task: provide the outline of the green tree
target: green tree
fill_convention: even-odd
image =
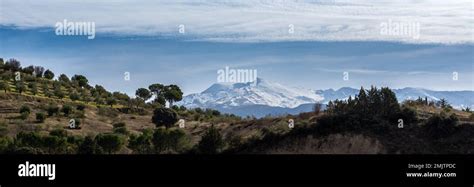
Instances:
[[[368,103],[368,108],[370,112],[371,115],[375,115],[376,112],[377,114],[377,109],[380,108],[382,102],[381,99],[380,91],[375,87],[373,86],[371,86],[371,89],[367,91]]]
[[[97,144],[106,152],[109,154],[115,153],[116,152],[120,150],[124,144],[124,141],[122,137],[118,135],[114,134],[100,134],[96,136],[96,138]]]
[[[202,138],[198,144],[198,149],[200,153],[207,154],[215,154],[220,152],[224,145],[223,137],[222,136],[218,130],[213,126],[211,126],[202,137]]]
[[[1,82],[0,80],[0,90],[4,90],[5,94],[7,91],[10,91],[10,87],[7,82],[2,80]]]
[[[152,120],[152,121],[157,127],[162,126],[166,126],[164,127],[169,128],[171,127],[178,121],[178,117],[176,113],[171,109],[160,107],[161,108],[156,108],[153,113]]]
[[[83,87],[87,86],[88,84],[88,80],[85,76],[81,75],[74,75],[71,79],[72,82],[77,83],[78,86]]]
[[[180,129],[173,129],[157,128],[153,134],[153,136],[152,140],[156,153],[173,152],[179,152],[183,150],[187,142],[187,140],[184,132]]]
[[[35,74],[37,78],[39,78],[43,77],[44,71],[44,67],[39,66],[35,66],[34,69],[34,74]]]
[[[177,101],[181,101],[182,99],[183,93],[180,88],[176,85],[169,85],[164,88],[164,95],[163,95],[165,99],[169,102],[171,108],[173,106],[173,102]]]
[[[90,136],[86,136],[81,144],[79,145],[78,150],[78,154],[101,154],[103,151],[101,147],[97,144],[97,141]]]
[[[91,99],[90,94],[88,90],[84,88],[80,88],[79,91],[80,95],[80,99],[86,103],[92,102],[91,101]]]
[[[48,105],[46,111],[47,109],[48,116],[53,116],[58,114],[59,112],[59,107],[55,105],[51,104]]]
[[[31,92],[32,92],[33,95],[36,95],[38,92],[37,83],[35,82],[31,82],[28,84],[28,88],[29,87]]]
[[[154,102],[157,103],[161,104],[161,105],[165,106],[165,104],[166,100],[164,96],[164,92],[165,86],[157,83],[158,84],[153,84],[149,86],[149,91],[153,93],[155,97]]]
[[[111,108],[112,106],[113,108],[113,105],[117,104],[117,100],[113,97],[108,97],[106,101],[108,106],[109,104]]]
[[[22,70],[21,69],[21,63],[17,60],[12,58],[12,59],[7,60],[4,66],[6,70],[10,70],[14,72]]]
[[[59,78],[58,76],[58,81],[68,84],[70,83],[70,79],[66,76],[68,75],[62,74],[60,74]]]
[[[446,99],[442,98],[438,101],[438,105],[442,108],[449,108],[450,105],[449,104]]]
[[[392,117],[400,112],[400,106],[398,102],[395,94],[390,88],[386,87],[382,87],[380,91],[381,103],[380,109],[379,113],[384,117],[392,118]]]
[[[358,95],[356,97],[356,102],[357,110],[361,112],[361,113],[365,113],[368,107],[368,97],[367,97],[365,89],[362,86],[361,88]]]
[[[145,101],[146,101],[152,97],[150,96],[152,96],[150,91],[148,89],[144,88],[139,88],[136,92],[136,96],[144,100]]]
[[[20,81],[15,84],[16,86],[16,91],[21,94],[26,91],[26,87],[23,82]]]
[[[56,136],[46,136],[42,138],[43,143],[43,147],[45,147],[46,148],[48,153],[53,154],[55,153],[58,154],[66,152],[67,146],[67,142],[65,138]]]
[[[73,101],[79,100],[80,98],[79,94],[78,94],[75,92],[71,92],[69,96],[69,98]]]
[[[8,152],[13,142],[12,141],[10,137],[4,136],[0,136],[0,154],[5,154],[3,153]],[[0,64],[0,69],[1,67],[1,62]]]
[[[65,96],[65,95],[61,88],[61,84],[60,83],[55,81],[53,84],[54,94],[54,95],[60,99],[64,98]]]
[[[21,147],[41,147],[43,143],[42,140],[41,136],[36,132],[21,132],[17,134],[14,140],[16,146]]]
[[[142,134],[138,135],[131,134],[129,141],[128,146],[134,153],[143,154],[147,154],[152,153],[152,142],[153,132],[148,130],[145,130]]]
[[[23,105],[20,109],[20,111],[19,111],[21,115],[21,117],[20,115],[21,119],[26,120],[30,114],[31,112],[30,106],[29,108],[27,105]]]
[[[103,98],[99,97],[101,96],[96,96],[94,100],[94,101],[97,105],[101,105],[105,103],[104,102]]]
[[[48,69],[48,71],[47,69],[44,73],[44,78],[49,79],[47,80],[52,80],[53,79],[55,75],[52,71]]]
[[[23,68],[23,70],[22,70],[24,73],[32,75],[34,72],[34,66],[30,66]]]
[[[52,93],[50,91],[47,83],[43,83],[41,86],[41,90],[42,90],[44,95],[48,97],[51,97],[52,95]]]
[[[469,107],[467,107],[463,110],[466,112],[471,112],[471,108]]]
[[[116,99],[117,100],[119,104],[126,105],[127,105],[128,101],[129,103],[130,98],[127,94],[119,92],[113,92],[112,97]]]

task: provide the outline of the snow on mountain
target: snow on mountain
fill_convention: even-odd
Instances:
[[[211,108],[227,113],[231,113],[242,116],[252,116],[261,117],[268,115],[297,114],[303,112],[311,111],[314,103],[321,103],[326,104],[331,100],[340,99],[344,100],[351,96],[353,97],[359,93],[359,89],[344,87],[337,90],[332,89],[322,90],[315,90],[300,88],[289,87],[276,83],[263,80],[259,78],[256,85],[253,82],[247,83],[223,84],[219,83],[214,84],[203,92],[186,96],[176,105],[183,105],[188,108]],[[409,99],[413,100],[419,97],[425,98],[426,97],[430,100],[437,101],[444,97],[453,107],[458,109],[467,107],[474,108],[474,91],[435,91],[419,88],[404,88],[402,89],[393,89],[399,102]]]
[[[214,107],[219,105],[225,107],[247,106],[250,105],[262,105],[274,107],[293,108],[297,107],[303,104],[320,102],[324,99],[321,95],[317,94],[314,90],[298,88],[287,87],[277,83],[269,82],[259,78],[256,85],[253,82],[247,83],[223,84],[217,83],[213,85],[201,93],[188,95],[180,102],[177,104],[192,108],[197,107]]]

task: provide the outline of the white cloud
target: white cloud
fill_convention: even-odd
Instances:
[[[441,43],[446,44],[473,43],[473,20],[470,0],[447,1],[443,0],[402,0],[396,1],[379,0],[375,1],[361,0],[357,1],[341,0],[321,0],[317,1],[303,0],[286,1],[280,0],[270,0],[264,1],[250,0],[237,2],[231,1],[207,1],[185,0],[152,1],[142,0],[133,1],[115,0],[102,1],[88,0],[74,0],[70,1],[52,0],[34,1],[1,0],[0,25],[15,26],[22,28],[53,27],[56,22],[66,19],[70,21],[91,21],[96,23],[98,35],[105,33],[132,35],[184,37],[188,40],[226,41],[232,42],[281,41],[393,41],[411,43]],[[381,24],[390,21],[400,23],[420,23],[420,36],[417,40],[409,36],[381,35]],[[186,34],[182,36],[177,32],[180,24],[185,25]],[[290,34],[288,30],[290,24],[294,25],[294,33]]]

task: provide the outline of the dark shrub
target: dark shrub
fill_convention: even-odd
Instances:
[[[43,113],[36,113],[36,118],[37,122],[42,123],[45,121],[46,117],[47,116]]]
[[[222,136],[218,130],[213,126],[211,126],[204,135],[203,135],[201,140],[198,145],[198,149],[200,153],[207,154],[215,154],[220,152],[224,145],[224,142]]]
[[[73,108],[69,105],[63,105],[62,110],[61,108],[61,112],[63,112],[66,117],[70,115],[73,111]]]
[[[112,134],[98,134],[95,139],[97,143],[103,150],[109,154],[115,153],[116,152],[120,150],[124,144],[124,140],[123,139],[120,135]]]
[[[164,108],[156,108],[154,111],[152,119],[152,121],[157,127],[164,126],[167,128],[169,128],[173,126],[178,120],[177,114],[172,109]]]
[[[58,114],[59,112],[59,107],[55,105],[51,104],[47,107],[46,111],[47,109],[48,116],[53,116]]]
[[[445,138],[451,135],[455,131],[455,127],[458,121],[458,119],[453,113],[451,116],[447,117],[439,115],[434,115],[428,119],[425,125],[425,130],[427,131],[428,135],[435,139],[440,138]]]

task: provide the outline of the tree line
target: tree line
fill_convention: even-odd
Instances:
[[[70,78],[66,74],[61,74],[55,79],[55,73],[52,71],[41,66],[32,66],[22,67],[20,61],[14,59],[10,59],[4,62],[3,58],[0,58],[0,90],[3,90],[5,93],[14,91],[20,94],[40,95],[50,98],[63,99],[67,98],[72,101],[80,101],[89,104],[114,106],[119,105],[127,107],[132,110],[135,111],[143,107],[149,107],[153,108],[166,106],[167,102],[171,108],[176,101],[181,101],[183,97],[183,93],[180,88],[176,85],[151,84],[148,88],[140,88],[136,90],[134,99],[124,93],[107,91],[103,86],[99,85],[91,86],[86,76],[82,75],[75,75]],[[151,98],[155,98],[152,101],[147,103]]]

